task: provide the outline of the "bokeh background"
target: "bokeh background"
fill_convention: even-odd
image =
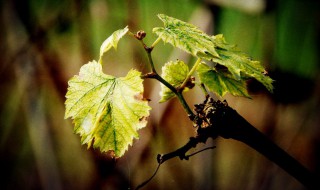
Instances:
[[[170,152],[184,145],[195,132],[177,99],[159,105],[159,83],[151,80],[145,80],[145,97],[151,99],[150,104],[153,108],[147,127],[139,131],[140,140],[136,140],[123,157],[114,162],[108,155],[81,145],[79,136],[73,133],[72,121],[64,118],[64,103],[68,80],[79,72],[81,66],[91,60],[98,59],[100,45],[112,32],[128,25],[131,31],[135,32],[141,29],[147,32],[146,43],[151,44],[156,38],[151,28],[162,25],[156,14],[163,13],[194,24],[209,34],[223,33],[228,43],[235,44],[254,59],[259,60],[268,68],[269,74],[275,81],[275,92],[271,95],[260,85],[253,81],[248,84],[253,99],[238,98],[226,95],[227,102],[252,124],[318,176],[320,169],[320,109],[319,44],[320,9],[319,2],[312,0],[197,0],[154,1],[150,0],[42,0],[21,1],[17,0],[2,0],[0,4],[0,172],[0,189],[132,189],[151,176],[157,166],[156,155]],[[221,190],[244,189],[286,189],[303,190],[303,186],[281,169],[258,153],[240,142],[218,138],[197,147],[193,151],[215,145],[216,149],[203,152],[186,160],[173,159],[163,164],[155,178],[144,189],[217,189]],[[117,50],[105,57],[108,64],[104,65],[105,73],[123,77],[130,68],[136,68],[143,72],[149,72],[146,55],[140,44],[132,38],[126,37],[121,40]],[[159,42],[153,53],[155,63],[159,71],[164,63],[170,60],[181,59],[192,66],[194,59],[183,52]],[[201,102],[204,98],[199,88],[185,94],[189,105]]]

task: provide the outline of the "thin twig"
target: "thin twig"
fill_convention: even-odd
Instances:
[[[199,143],[203,141],[202,140],[201,138],[198,138],[198,140],[195,138],[190,138],[189,142],[187,144],[173,152],[163,155],[158,154],[157,157],[158,165],[155,171],[151,177],[139,185],[137,186],[135,190],[137,190],[143,187],[147,184],[154,178],[158,171],[161,165],[166,161],[175,157],[179,157],[180,159],[184,159],[188,160],[191,157],[197,154],[207,150],[217,148],[214,146],[205,148],[199,151],[193,153],[189,155],[185,155],[186,152],[192,148],[196,146],[193,146]]]
[[[197,144],[206,142],[208,138],[216,138],[216,136],[212,133],[210,128],[207,129],[203,129],[203,132],[199,134],[195,137],[191,137],[187,143],[185,145],[178,149],[172,152],[166,154],[160,155],[158,155],[157,159],[158,163],[163,163],[166,161],[175,157],[179,157],[182,161],[183,159],[188,160],[190,156],[185,154],[191,149],[197,146]],[[211,147],[207,148],[208,149]]]
[[[151,177],[136,187],[135,190],[137,190],[141,188],[147,184],[154,178],[158,171],[160,167],[161,163],[159,163],[155,171]]]
[[[197,154],[207,150],[216,148],[216,146],[211,146],[213,147],[208,147],[201,150],[200,150],[188,155],[185,156],[188,158],[189,158]]]

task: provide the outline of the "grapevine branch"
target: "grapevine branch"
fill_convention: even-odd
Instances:
[[[259,131],[235,111],[235,110],[228,106],[226,102],[214,101],[211,97],[207,96],[207,97],[203,104],[196,105],[196,110],[197,114],[195,122],[199,128],[198,130],[205,127],[208,128],[212,128],[211,130],[214,134],[222,137],[227,139],[231,138],[237,140],[246,144],[260,153],[276,164],[295,178],[305,186],[309,189],[318,189],[318,187],[314,175],[296,160],[266,137],[264,134]]]
[[[205,143],[208,138],[212,138],[214,139],[220,136],[227,139],[234,139],[246,144],[260,153],[276,164],[295,178],[302,184],[309,189],[320,189],[316,182],[315,176],[295,159],[270,140],[262,133],[255,128],[232,108],[228,106],[227,102],[215,101],[210,97],[208,95],[203,103],[195,105],[196,114],[194,120],[194,124],[197,128],[197,136],[190,138],[187,144],[172,152],[157,156],[157,161],[159,165],[172,158],[178,157],[182,160],[184,159],[188,160],[189,156],[186,156],[186,152],[197,145],[199,143]]]
[[[223,120],[225,123],[224,127],[220,126],[220,136],[227,138],[231,138],[242,142],[259,152],[269,159],[271,161],[275,163],[299,181],[305,186],[310,189],[316,189],[316,183],[312,174],[302,165],[299,162],[270,140],[263,134],[255,128],[237,113],[236,111],[229,108]],[[229,121],[233,119],[235,121]]]

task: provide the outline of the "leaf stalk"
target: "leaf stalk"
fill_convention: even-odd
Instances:
[[[153,43],[151,46],[151,48],[154,48],[161,40],[161,38],[159,36]]]
[[[177,89],[164,79],[158,74],[155,68],[151,54],[153,47],[147,47],[143,42],[143,46],[147,53],[147,54],[150,66],[151,64],[152,73],[144,76],[146,78],[153,78],[157,80],[170,89],[177,97],[182,105],[184,109],[187,113],[189,118],[190,118],[192,121],[195,116],[195,115],[187,103],[185,99],[182,94],[182,92]],[[141,41],[143,40],[138,40]]]
[[[203,59],[199,58],[197,60],[190,71],[189,72],[187,76],[179,88],[181,90],[183,90],[186,86],[188,82],[190,79],[190,78],[196,70],[199,64],[200,64],[202,60]]]

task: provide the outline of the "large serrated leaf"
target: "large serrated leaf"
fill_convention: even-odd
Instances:
[[[191,24],[182,21],[168,16],[163,14],[159,14],[158,17],[164,22],[164,27],[157,27],[153,29],[153,32],[157,34],[164,42],[172,44],[172,45],[181,49],[195,56],[205,57],[209,56],[210,57],[219,57],[219,56],[215,49],[215,45],[213,42],[212,38]]]
[[[116,156],[122,156],[127,149],[132,144],[133,138],[138,138],[137,130],[145,126],[146,122],[145,118],[149,115],[150,108],[147,101],[142,99],[143,88],[141,76],[140,72],[132,70],[124,77],[117,78],[103,73],[101,64],[94,61],[82,66],[79,75],[74,76],[68,83],[69,85],[65,103],[66,107],[65,118],[71,117],[74,121],[75,126],[74,129],[76,133],[80,134],[82,144],[88,143],[88,149],[92,143],[94,148],[98,148],[102,151],[114,150]]]
[[[99,62],[100,64],[103,56],[103,55],[113,47],[115,49],[117,49],[117,45],[120,39],[129,31],[128,26],[125,27],[125,28],[117,30],[118,31],[113,32],[113,34],[106,39],[102,44],[100,48],[100,55]]]
[[[202,63],[198,66],[197,70],[199,77],[200,81],[211,91],[215,92],[216,93],[222,97],[223,96],[228,92],[235,96],[242,96],[250,98],[250,96],[247,91],[246,87],[246,83],[245,80],[236,80],[232,75],[219,72],[217,72],[214,68],[210,68],[209,66],[204,63]]]
[[[171,61],[165,64],[162,68],[162,72],[161,76],[174,87],[176,88],[180,86],[184,81],[186,79],[189,72],[189,68],[188,67],[183,61],[178,60],[176,61]],[[175,95],[169,88],[162,84],[161,83],[161,87],[160,96],[161,98],[159,102],[164,102],[174,97]],[[187,88],[184,89],[187,90]]]
[[[254,78],[265,86],[268,90],[272,92],[273,88],[272,84],[273,80],[264,74],[265,70],[260,62],[251,60],[247,55],[237,49],[235,45],[231,45],[225,42],[223,35],[209,36],[194,26],[190,24],[168,16],[161,14],[157,16],[164,22],[164,27],[158,27],[153,30],[163,41],[181,49],[199,58],[214,62],[216,64],[222,65],[227,68],[229,72],[233,75],[232,79],[238,80],[241,84],[247,78]],[[216,74],[218,72],[220,79],[224,78],[228,78],[228,72],[219,73],[219,71],[215,70]]]

